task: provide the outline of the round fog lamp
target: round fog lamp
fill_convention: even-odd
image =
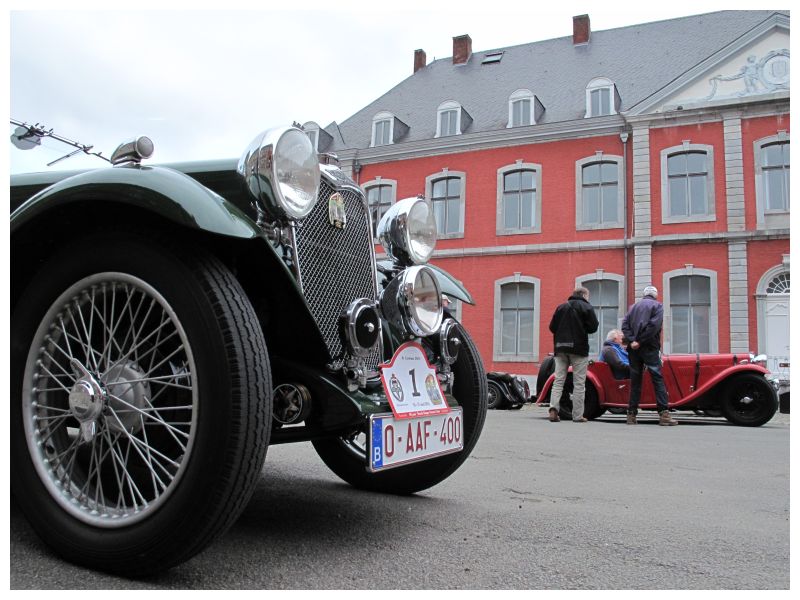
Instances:
[[[408,321],[411,328],[417,335],[426,336],[435,333],[440,327],[443,315],[441,294],[438,283],[431,270],[425,267],[420,266],[408,269],[404,278],[404,284],[402,288],[409,317]]]

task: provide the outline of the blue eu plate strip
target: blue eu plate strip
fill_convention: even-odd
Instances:
[[[372,454],[371,459],[373,468],[378,468],[383,466],[383,449],[382,418],[374,418],[372,422],[372,439],[371,450]]]

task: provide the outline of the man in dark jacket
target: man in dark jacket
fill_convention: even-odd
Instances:
[[[627,417],[627,424],[635,425],[640,398],[644,368],[649,371],[656,396],[657,407],[660,417],[658,424],[668,426],[677,425],[678,421],[672,418],[668,410],[667,394],[661,369],[660,342],[663,320],[663,305],[657,301],[658,289],[651,285],[643,289],[643,298],[632,306],[623,320],[622,330],[629,343],[628,351],[631,375],[631,387]]]
[[[572,418],[573,422],[584,422],[588,420],[583,416],[584,408],[585,384],[589,350],[588,335],[598,329],[598,320],[593,307],[589,302],[589,290],[583,287],[578,287],[564,304],[559,305],[553,315],[549,327],[554,336],[555,372],[555,379],[551,390],[550,399],[549,419],[553,422],[559,421],[559,405],[569,366],[572,365],[573,373],[573,397]]]

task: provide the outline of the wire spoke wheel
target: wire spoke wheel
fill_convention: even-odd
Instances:
[[[26,364],[22,415],[30,454],[37,472],[49,494],[71,515],[93,526],[108,528],[127,526],[148,516],[168,498],[182,475],[195,438],[198,396],[193,355],[183,328],[174,310],[152,286],[128,273],[104,272],[83,278],[60,295],[43,318],[33,340]]]

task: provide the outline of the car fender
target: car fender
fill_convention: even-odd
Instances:
[[[503,381],[491,376],[488,372],[487,375],[487,385],[490,381],[499,387],[505,396],[507,400],[511,400],[512,396],[507,384]]]
[[[739,365],[734,365],[717,374],[690,394],[686,395],[679,401],[674,403],[675,407],[689,403],[695,400],[721,384],[727,379],[741,373],[751,373],[761,375],[769,374],[768,370],[760,366],[752,364],[741,364]]]
[[[598,403],[602,406],[605,401],[605,392],[599,377],[587,369],[586,380],[593,385],[598,395]],[[543,399],[550,391],[555,379],[555,374],[551,374],[545,383],[541,391],[537,396],[536,404],[541,404]],[[572,371],[572,367],[569,367],[568,372]]]
[[[185,227],[236,238],[251,239],[262,235],[260,228],[248,215],[235,205],[183,173],[166,167],[136,166],[126,166],[88,171],[64,179],[42,190],[20,205],[11,215],[11,234],[54,208],[72,203],[95,200],[128,204],[150,211]]]
[[[449,273],[443,269],[435,265],[428,263],[427,265],[433,272],[436,278],[442,293],[452,298],[454,298],[475,306],[475,302],[468,290],[464,287],[462,283],[456,279]]]

